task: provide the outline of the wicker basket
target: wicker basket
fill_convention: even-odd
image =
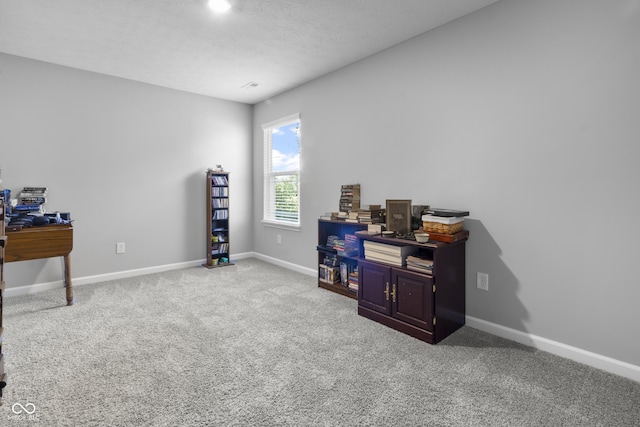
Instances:
[[[434,222],[423,222],[423,227],[425,232],[431,233],[448,234],[455,234],[463,229],[463,222],[452,224],[445,224]]]
[[[455,234],[463,229],[463,223],[464,219],[461,217],[442,217],[431,215],[423,215],[422,218],[424,231],[429,233],[446,234]]]

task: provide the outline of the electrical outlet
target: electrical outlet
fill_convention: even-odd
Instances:
[[[277,244],[281,244],[282,242],[282,238],[281,234],[277,234]]]
[[[124,254],[125,252],[125,243],[123,242],[118,242],[120,243],[116,243],[116,254]]]
[[[488,274],[478,272],[477,275],[477,288],[486,291],[490,290],[489,289],[489,278]]]

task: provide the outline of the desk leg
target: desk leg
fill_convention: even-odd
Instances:
[[[68,254],[64,258],[64,268],[66,292],[67,305],[74,305],[75,301],[73,294],[70,271],[70,259]]]

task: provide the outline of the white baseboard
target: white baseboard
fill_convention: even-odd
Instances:
[[[493,323],[470,316],[466,316],[466,325],[473,328],[535,348],[553,354],[608,372],[628,378],[640,383],[640,366],[635,365],[585,350],[555,341]]]
[[[311,276],[317,276],[318,272],[317,270],[301,266],[275,258],[254,252],[253,257],[260,260],[276,265]]]
[[[207,260],[204,259],[198,260],[164,265],[109,273],[97,275],[72,278],[72,285],[75,287],[83,285],[139,276],[149,274],[200,266]],[[65,288],[64,280],[57,281],[40,283],[29,285],[14,287],[9,287],[5,289],[5,296],[8,297],[31,294],[52,289]],[[235,255],[231,261],[248,258],[256,257],[254,253],[249,252]],[[284,264],[283,267],[288,267]]]
[[[164,265],[123,271],[90,276],[72,278],[72,284],[74,287],[83,285],[139,276],[149,274],[188,268],[201,266],[206,260],[202,259],[198,260]],[[16,287],[12,287],[6,288],[5,293],[6,297],[31,294],[51,289],[64,288],[65,285],[63,280],[48,282]],[[255,257],[252,252],[234,255],[233,260]]]
[[[640,383],[640,366],[635,365],[565,344],[493,323],[466,315],[466,325],[482,331],[532,347],[553,354],[608,372],[628,378]],[[270,263],[313,276],[318,274],[316,270],[300,266],[271,257],[255,253],[254,257]]]
[[[513,329],[470,316],[466,316],[466,325],[479,330],[566,358],[576,361],[580,363],[640,382],[640,366],[635,365],[548,339]],[[72,278],[73,286],[77,286],[173,270],[195,267],[203,264],[205,259],[138,269],[77,278]],[[235,255],[231,261],[242,259],[254,258],[295,271],[311,276],[316,276],[318,271],[305,267],[255,252],[248,252]],[[42,291],[64,287],[64,281],[56,281],[4,289],[6,298],[14,296],[31,294]]]
[[[22,286],[14,287],[8,287],[4,289],[5,297],[9,298],[15,296],[23,295],[32,294],[52,289],[63,288],[65,286],[63,280],[48,282]],[[72,279],[72,283],[75,285],[74,279]]]
[[[200,260],[157,266],[132,270],[128,270],[97,275],[81,277],[71,277],[73,287],[119,279],[139,276],[143,275],[193,267],[201,265],[205,260]],[[16,287],[8,287],[5,291],[6,297],[31,294],[51,289],[64,288],[65,285],[63,280]]]

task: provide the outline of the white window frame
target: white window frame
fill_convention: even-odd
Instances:
[[[298,169],[285,171],[272,172],[272,140],[273,130],[296,122],[300,123],[300,115],[297,113],[262,125],[263,133],[264,156],[263,179],[264,190],[263,195],[263,225],[294,230],[299,230],[301,223],[301,208],[300,164],[298,164]],[[275,179],[279,176],[288,176],[291,175],[296,175],[298,184],[298,210],[297,221],[287,221],[276,218],[275,197]],[[300,156],[303,148],[300,145]]]

